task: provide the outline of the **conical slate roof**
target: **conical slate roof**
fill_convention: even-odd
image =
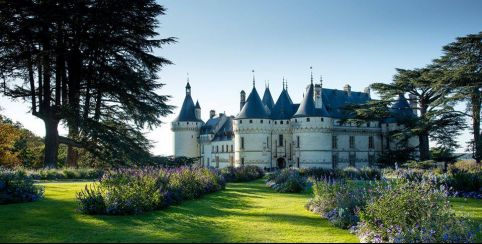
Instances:
[[[408,119],[413,118],[416,116],[413,112],[412,108],[403,94],[399,94],[398,99],[397,99],[389,110],[390,112],[390,117],[385,119],[384,122],[386,123],[390,123],[399,122],[400,120],[404,120]]]
[[[316,113],[315,105],[313,97],[314,93],[314,88],[313,84],[310,84],[307,93],[304,97],[297,111],[293,117],[306,117],[317,116]]]
[[[202,120],[197,119],[195,113],[195,106],[192,98],[191,95],[187,94],[185,98],[179,114],[173,122],[202,122]]]
[[[197,100],[195,107],[195,108],[200,109],[201,108],[199,103]]]
[[[247,99],[245,104],[240,112],[237,116],[236,119],[258,118],[267,118],[269,117],[268,113],[265,109],[265,107],[255,87],[254,86],[250,94]]]
[[[267,108],[271,111],[273,109],[274,103],[272,96],[268,87],[265,90],[262,100],[263,104],[267,106]]]
[[[294,108],[293,103],[287,91],[284,88],[272,110],[271,115],[272,119],[276,120],[287,119],[291,119],[295,111]]]

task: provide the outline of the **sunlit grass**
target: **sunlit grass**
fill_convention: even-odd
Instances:
[[[0,242],[358,242],[357,238],[346,231],[331,226],[327,221],[304,209],[308,195],[294,194],[281,194],[272,191],[264,185],[263,181],[228,184],[226,190],[208,195],[201,199],[187,202],[164,210],[137,216],[89,216],[78,213],[74,194],[87,183],[46,183],[46,198],[38,202],[21,204],[0,206]]]

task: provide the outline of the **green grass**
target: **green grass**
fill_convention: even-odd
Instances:
[[[174,206],[162,211],[158,211],[136,216],[89,216],[78,213],[75,193],[83,187],[86,183],[47,183],[45,199],[32,203],[0,206],[0,242],[358,242],[357,238],[346,231],[331,226],[329,222],[303,208],[309,196],[298,194],[282,194],[274,192],[265,186],[262,180],[248,183],[230,183],[224,191],[208,195],[198,200],[186,202],[178,206]]]
[[[32,203],[6,205],[0,206],[0,242],[358,242],[357,238],[346,231],[331,226],[329,222],[303,208],[309,196],[301,194],[282,194],[274,192],[265,186],[262,180],[249,183],[230,183],[224,191],[208,195],[201,199],[184,203],[167,209],[136,216],[89,216],[78,213],[75,195],[86,183],[82,182],[71,183],[59,182],[42,184],[46,186],[46,199]],[[482,200],[453,199],[452,203],[458,215],[467,217],[482,225]]]

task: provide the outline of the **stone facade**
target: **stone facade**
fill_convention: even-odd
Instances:
[[[362,167],[374,164],[380,154],[387,150],[397,150],[397,144],[388,140],[388,133],[400,126],[393,117],[360,125],[340,122],[347,117],[340,110],[345,105],[351,103],[365,103],[371,99],[369,88],[362,92],[353,92],[348,84],[342,90],[326,89],[312,81],[306,89],[303,101],[299,104],[293,104],[285,87],[275,104],[267,87],[262,100],[254,87],[246,100],[245,91],[241,92],[240,111],[237,116],[217,115],[211,109],[209,121],[204,122],[199,118],[201,109],[198,102],[195,107],[190,96],[190,84],[186,86],[186,97],[180,115],[172,124],[174,135],[174,152],[176,157],[182,156],[199,158],[200,165],[219,168],[231,166],[255,165],[264,168],[275,168],[294,167],[298,168],[319,167],[327,168]],[[416,113],[402,94],[392,108],[393,115],[416,116]],[[411,146],[416,146],[418,142],[415,137],[409,141]],[[183,109],[192,109],[193,111],[183,111]]]

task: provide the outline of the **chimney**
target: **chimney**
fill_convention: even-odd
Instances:
[[[344,91],[346,91],[349,97],[350,95],[351,97],[351,86],[348,84],[347,83],[344,87]]]
[[[210,118],[211,118],[215,117],[216,113],[215,110],[210,110]]]
[[[412,94],[409,94],[409,101],[410,107],[411,107],[414,114],[417,115],[417,102],[418,104],[416,96]]]
[[[246,102],[246,94],[244,90],[243,89],[240,93],[240,109],[241,111]]]

